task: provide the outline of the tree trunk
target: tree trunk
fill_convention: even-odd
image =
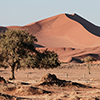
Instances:
[[[15,79],[14,72],[15,67],[13,66],[11,66],[10,77],[9,79],[11,80]]]
[[[88,70],[89,74],[91,74],[90,69],[90,64],[88,64]]]

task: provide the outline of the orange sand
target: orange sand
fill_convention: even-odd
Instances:
[[[7,28],[28,29],[29,33],[36,36],[38,40],[38,44],[45,47],[53,50],[57,52],[59,56],[59,58],[66,61],[67,58],[71,59],[73,57],[77,56],[90,54],[94,54],[94,53],[99,55],[100,50],[98,49],[100,45],[100,27],[96,26],[79,16],[80,15],[74,14],[70,14],[72,15],[66,14],[61,14],[43,20],[26,25],[21,27],[19,26],[11,26],[7,27]],[[75,48],[75,50],[72,50],[68,48]],[[68,50],[66,50],[62,48],[66,48]],[[84,49],[87,48],[89,49]],[[1,27],[0,29],[2,29]]]

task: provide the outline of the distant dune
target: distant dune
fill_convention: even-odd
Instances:
[[[53,49],[54,47],[55,51],[59,54],[60,59],[67,61],[67,58],[71,59],[72,57],[76,57],[81,56],[82,58],[82,54],[85,55],[91,54],[94,53],[100,55],[99,54],[99,49],[97,49],[96,48],[97,47],[99,48],[100,44],[100,27],[94,25],[90,22],[86,20],[80,16],[76,14],[61,14],[43,20],[26,25],[21,27],[19,26],[11,26],[4,28],[5,27],[0,27],[0,32],[3,29],[10,28],[10,29],[14,28],[21,29],[28,29],[29,33],[36,36],[38,40],[37,47]],[[69,57],[68,54],[65,53],[68,52],[70,53],[70,51],[74,51],[75,53],[71,53]],[[94,52],[91,49],[95,48],[95,50]],[[76,48],[74,49],[67,49],[69,48]],[[86,47],[87,49],[88,47],[88,53],[87,51]],[[81,52],[84,51],[84,54]],[[76,54],[77,51],[78,55]],[[61,49],[64,48],[66,49]],[[99,57],[98,58],[99,60]]]

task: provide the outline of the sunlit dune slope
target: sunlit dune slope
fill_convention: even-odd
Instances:
[[[90,29],[90,25],[92,24],[88,25],[89,24],[88,21],[85,21],[85,25],[87,25],[87,29],[84,26],[84,19],[79,21],[83,21],[83,25],[82,22],[78,22],[76,19],[78,18],[76,16],[81,19],[81,17],[76,14],[71,15],[65,14],[59,14],[61,15],[57,15],[40,21],[21,27],[17,26],[11,26],[7,28],[11,28],[28,29],[30,33],[36,36],[38,40],[38,44],[41,44],[42,46],[49,47],[69,47],[80,48],[84,48],[98,46],[100,45],[100,37],[87,30],[89,26],[89,30]],[[94,29],[94,31],[96,31],[95,28]],[[91,27],[92,28],[93,30],[93,27]],[[93,26],[95,27],[97,26]]]
[[[48,48],[57,52],[61,61],[71,61],[73,57],[78,58],[82,58],[88,55],[91,55],[97,57],[97,59],[100,59],[100,39],[100,27],[96,26],[90,22],[80,16],[76,14],[61,14],[59,15],[58,15],[48,18],[23,26],[14,26],[4,27],[0,27],[0,31],[5,30],[10,28],[11,29],[15,28],[20,29],[26,29],[28,30],[30,34],[35,35],[38,40],[38,42],[35,46],[42,49]],[[94,55],[97,54],[97,56]]]

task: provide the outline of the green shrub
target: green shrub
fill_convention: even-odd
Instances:
[[[37,60],[38,64],[38,68],[43,68],[47,69],[50,68],[54,68],[58,66],[60,66],[60,60],[59,62],[57,53],[53,52],[55,51],[51,51],[47,49],[45,50],[41,53],[39,53]]]

